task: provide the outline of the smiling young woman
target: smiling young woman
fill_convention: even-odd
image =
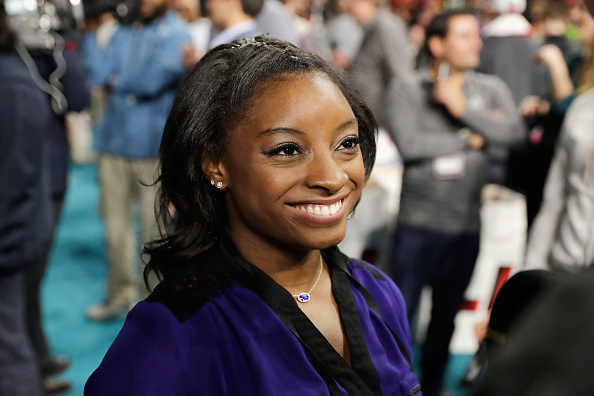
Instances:
[[[177,94],[161,143],[160,212],[164,226],[163,235],[144,249],[151,256],[145,275],[155,272],[162,280],[150,297],[133,308],[122,331],[87,384],[86,395],[270,395],[289,394],[312,395],[420,395],[417,377],[412,373],[410,338],[404,302],[396,285],[383,273],[364,262],[345,257],[336,246],[345,236],[348,216],[354,210],[374,161],[376,124],[371,112],[342,75],[318,57],[282,41],[264,36],[240,40],[211,50],[193,69]]]

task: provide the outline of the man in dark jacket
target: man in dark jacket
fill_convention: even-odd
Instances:
[[[25,294],[24,271],[27,266],[32,264],[42,247],[49,241],[51,226],[51,190],[48,175],[43,170],[47,166],[48,152],[42,134],[52,115],[50,107],[41,90],[34,84],[25,65],[14,51],[16,36],[9,29],[3,2],[0,2],[0,109],[0,213],[0,395],[33,396],[41,395],[41,383],[35,355],[27,330],[25,316]]]
[[[81,111],[90,106],[90,92],[86,79],[83,65],[74,49],[74,41],[68,38],[64,49],[59,55],[55,55],[56,51],[46,51],[34,53],[32,57],[41,77],[46,81],[59,70],[58,63],[63,61],[63,75],[58,78],[67,108],[62,112],[55,112],[43,129],[44,139],[48,146],[49,163],[45,171],[49,176],[52,200],[51,209],[53,220],[51,231],[52,238],[43,248],[33,264],[27,267],[25,272],[26,284],[26,312],[29,331],[42,373],[44,391],[48,394],[55,394],[59,392],[68,390],[71,386],[66,382],[54,380],[50,377],[68,368],[68,360],[64,357],[55,358],[51,356],[49,347],[44,333],[41,310],[41,286],[47,267],[49,256],[64,202],[67,188],[67,180],[70,158],[70,151],[64,111]],[[50,95],[45,95],[48,105],[52,99]]]

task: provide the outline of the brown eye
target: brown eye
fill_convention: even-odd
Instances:
[[[355,148],[359,146],[359,138],[357,137],[348,137],[341,142],[340,147],[340,148],[347,149],[351,149]]]
[[[292,156],[296,155],[300,153],[300,149],[298,145],[291,143],[287,143],[289,144],[284,144],[275,148],[268,152],[266,154],[270,156]]]

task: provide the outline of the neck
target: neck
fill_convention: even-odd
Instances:
[[[318,274],[321,250],[291,250],[286,248],[273,246],[239,238],[235,238],[231,235],[229,235],[239,250],[246,260],[260,269],[282,286],[293,294],[298,292],[307,291],[311,287],[312,281]]]
[[[309,290],[312,285],[312,281],[317,278],[320,272],[321,251],[314,251],[303,261],[290,268],[272,270],[269,275],[278,283],[293,294]]]
[[[464,75],[467,70],[465,69],[461,69],[450,66],[448,75],[448,79],[452,78],[455,79],[463,79]],[[437,80],[439,72],[440,67],[444,60],[437,60],[437,59],[433,61],[431,68],[431,77],[433,80]]]

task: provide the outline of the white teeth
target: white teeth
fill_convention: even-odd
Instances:
[[[317,215],[326,216],[334,215],[339,212],[343,205],[342,201],[339,201],[334,204],[328,206],[324,205],[315,205],[297,206],[296,208],[301,211]]]

